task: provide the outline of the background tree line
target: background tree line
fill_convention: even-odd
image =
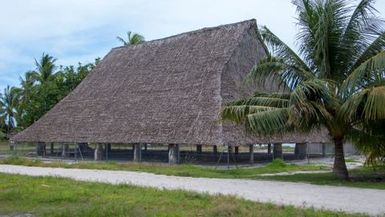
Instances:
[[[84,64],[79,63],[77,66],[56,66],[56,59],[48,54],[43,53],[40,59],[35,60],[35,70],[27,71],[20,79],[20,86],[7,86],[1,94],[0,92],[0,125],[1,137],[5,137],[13,132],[24,129],[29,126],[43,115],[77,86],[98,63],[100,59],[96,58],[94,63]]]
[[[20,86],[7,86],[2,93],[0,91],[0,139],[6,138],[13,133],[26,128],[35,122],[75,88],[99,62],[101,58],[96,58],[93,63],[85,64],[78,63],[78,66],[56,66],[56,59],[48,54],[43,53],[40,59],[35,60],[35,70],[27,71],[20,79]],[[117,39],[121,42],[123,46],[128,46],[141,43],[145,41],[142,35],[128,31],[126,39],[118,36]]]

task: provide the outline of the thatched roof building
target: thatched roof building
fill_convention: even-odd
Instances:
[[[255,19],[247,21],[189,32],[128,47],[119,47],[112,49],[89,75],[82,81],[80,85],[39,120],[29,127],[12,138],[16,142],[128,143],[141,143],[233,145],[278,142],[320,142],[326,139],[319,135],[289,135],[273,138],[265,138],[248,135],[242,127],[219,121],[221,106],[225,103],[250,94],[252,90],[244,86],[242,81],[253,65],[265,54],[256,36],[257,27]]]

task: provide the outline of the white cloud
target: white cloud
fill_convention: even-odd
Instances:
[[[18,83],[18,77],[28,69],[33,68],[33,57],[38,58],[44,51],[58,58],[58,64],[77,64],[77,62],[91,62],[96,57],[103,56],[113,47],[121,44],[115,39],[116,35],[124,35],[128,29],[143,34],[148,40],[167,36],[204,27],[236,22],[247,19],[256,18],[259,24],[266,25],[287,43],[293,46],[295,38],[295,9],[292,5],[290,0],[209,0],[157,0],[63,0],[3,0],[0,9],[0,73],[1,77],[0,88],[5,86],[5,80],[13,85]],[[375,5],[385,17],[385,0],[381,0]]]

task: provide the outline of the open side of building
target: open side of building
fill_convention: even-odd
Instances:
[[[223,105],[234,100],[251,95],[256,89],[256,85],[246,85],[243,81],[248,73],[264,54],[264,50],[257,36],[257,25],[255,19],[247,21],[189,32],[136,45],[115,48],[111,50],[89,75],[80,83],[78,87],[41,118],[28,128],[11,138],[12,142],[32,142],[40,144],[52,143],[97,144],[134,144],[134,149],[142,150],[141,144],[169,144],[169,162],[178,162],[178,144],[211,145],[215,146],[223,145],[230,146],[249,145],[265,143],[290,143],[327,142],[329,138],[322,133],[279,135],[271,137],[263,137],[249,134],[244,127],[221,121],[219,115]],[[140,151],[134,152],[134,159],[141,159]],[[273,89],[260,88],[260,90],[272,91]],[[95,147],[95,157],[98,151]]]

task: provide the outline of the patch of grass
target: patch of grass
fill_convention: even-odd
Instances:
[[[385,190],[385,166],[381,167],[365,167],[354,169],[349,171],[351,177],[351,181],[346,181],[338,179],[333,173],[327,173],[305,174],[300,174],[279,176],[275,176],[263,177],[259,176],[258,179],[269,180],[281,181],[298,182],[303,182],[312,184],[323,185],[343,186],[350,187],[368,188],[377,189],[381,189]]]
[[[217,169],[194,165],[185,164],[179,165],[172,165],[156,163],[137,163],[129,162],[125,163],[111,162],[82,162],[70,164],[62,161],[53,161],[48,163],[35,159],[29,159],[15,156],[6,158],[0,160],[0,164],[24,165],[29,166],[52,167],[69,168],[90,169],[113,170],[120,170],[146,172],[157,174],[177,176],[213,178],[231,178],[248,179],[269,180],[295,182],[302,182],[320,185],[328,185],[378,189],[385,189],[385,167],[377,167],[375,171],[370,167],[365,167],[349,171],[352,177],[352,181],[344,181],[335,177],[333,173],[298,174],[292,175],[268,176],[260,176],[261,174],[272,173],[290,172],[295,171],[309,171],[326,170],[331,168],[321,165],[302,165],[288,164],[281,160],[277,159],[270,163],[260,167],[231,169]]]
[[[358,160],[350,158],[345,158],[345,162],[348,163],[353,163],[360,162]]]
[[[281,160],[274,160],[273,162],[260,167],[246,168],[222,169],[217,169],[194,165],[189,164],[173,165],[154,163],[137,163],[129,162],[125,163],[109,162],[82,162],[70,164],[60,161],[53,161],[49,163],[45,163],[41,161],[28,159],[19,157],[11,157],[0,160],[0,164],[11,164],[32,166],[55,167],[89,169],[120,170],[147,172],[157,174],[180,176],[198,177],[217,178],[254,178],[263,173],[275,173],[295,171],[323,170],[328,169],[326,166],[318,165],[304,165],[288,164]]]
[[[0,140],[0,153],[7,154],[24,154],[30,152],[36,152],[36,145],[32,144],[28,144],[18,145],[17,146],[16,150],[12,151],[11,150],[9,145],[9,141],[7,140]]]
[[[11,150],[10,149],[8,145],[8,141],[6,140],[4,140],[0,139],[0,152],[7,151]]]
[[[310,209],[302,209],[289,206],[280,206],[269,204],[257,203],[228,196],[210,196],[206,194],[202,194],[180,191],[159,190],[152,188],[145,188],[126,185],[112,185],[99,183],[81,182],[61,178],[49,177],[32,177],[16,175],[8,175],[0,173],[0,213],[10,215],[24,213],[30,213],[37,216],[59,216],[64,217],[69,216],[73,217],[104,216],[108,217],[131,216],[139,217],[144,216],[216,216],[220,217],[233,216],[259,216],[263,217],[274,216],[338,216],[342,217],[355,216],[365,216],[361,215],[343,214],[345,213]]]
[[[43,162],[41,160],[37,159],[29,159],[16,156],[10,156],[12,157],[5,158],[0,160],[0,163],[3,164],[19,165],[32,166],[39,166],[43,164]]]

